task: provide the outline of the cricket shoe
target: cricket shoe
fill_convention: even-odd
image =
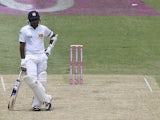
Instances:
[[[53,98],[50,94],[49,96],[50,102],[49,103],[45,103],[46,112],[47,111],[49,111],[50,110],[52,106],[51,102]]]
[[[39,106],[34,106],[33,109],[33,111],[41,111],[41,110]]]

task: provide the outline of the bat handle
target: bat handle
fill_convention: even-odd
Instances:
[[[18,76],[18,79],[20,79],[23,71],[21,69]]]

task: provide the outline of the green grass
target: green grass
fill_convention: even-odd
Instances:
[[[159,25],[160,18],[159,16],[155,17],[143,16],[144,17],[132,16],[78,16],[46,15],[42,15],[42,23],[48,26],[59,34],[59,39],[53,51],[51,56],[49,57],[48,72],[50,74],[69,74],[69,44],[84,44],[84,74],[137,74],[150,75],[156,77],[159,83],[160,75],[159,77],[160,69],[160,23]],[[0,15],[0,21],[1,19],[0,28],[1,39],[0,42],[1,59],[0,66],[0,74],[17,74],[19,67],[20,63],[19,50],[19,44],[18,39],[19,29],[27,23],[26,16],[22,15]],[[48,41],[45,42],[48,43]]]
[[[144,1],[152,7],[158,9],[156,10],[160,11],[160,1],[156,0],[142,0]]]

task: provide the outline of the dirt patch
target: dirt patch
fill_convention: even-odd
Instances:
[[[15,75],[9,75],[7,76],[3,76],[5,82],[6,88],[6,92],[4,92],[2,87],[0,87],[0,109],[1,107],[0,114],[1,114],[0,119],[10,120],[13,119],[19,120],[21,119],[25,120],[34,119],[45,120],[43,119],[52,120],[54,119],[59,120],[104,120],[129,120],[127,119],[133,120],[137,119],[138,120],[159,120],[160,116],[159,111],[160,113],[160,101],[159,103],[160,95],[160,89],[157,84],[154,78],[149,76],[145,76],[153,91],[151,92],[146,84],[145,79],[144,81],[144,76],[138,75],[84,75],[84,85],[69,85],[68,82],[69,75],[50,75],[48,80],[48,84],[47,91],[54,96],[53,105],[53,109],[47,113],[46,111],[36,112],[31,111],[32,92],[26,84],[22,80],[22,85],[19,92],[15,108],[15,111],[8,111],[7,104],[12,87],[16,77]]]

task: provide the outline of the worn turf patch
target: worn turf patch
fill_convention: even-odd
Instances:
[[[47,92],[55,97],[52,102],[54,108],[48,112],[44,111],[38,112],[31,112],[31,103],[33,94],[29,87],[22,80],[22,83],[18,95],[15,107],[15,111],[8,111],[7,104],[10,94],[13,83],[16,78],[16,75],[2,75],[5,81],[6,87],[6,92],[3,92],[3,89],[0,89],[0,108],[1,106],[0,115],[1,113],[0,119],[10,120],[11,119],[21,120],[23,117],[23,120],[38,119],[42,119],[53,120],[53,118],[59,120],[71,120],[76,118],[76,120],[85,120],[83,119],[91,120],[95,119],[96,120],[118,120],[116,119],[125,120],[159,120],[160,116],[159,114],[160,110],[160,104],[159,100],[160,96],[160,90],[154,78],[150,76],[136,75],[84,75],[84,85],[69,85],[68,83],[69,75],[49,75],[48,77]],[[152,88],[152,93],[148,88],[146,83],[144,80],[144,76]]]

